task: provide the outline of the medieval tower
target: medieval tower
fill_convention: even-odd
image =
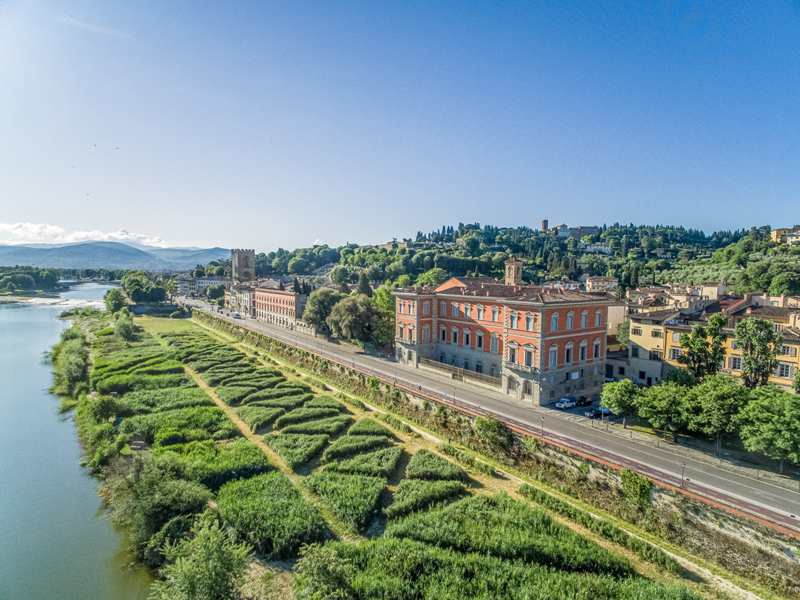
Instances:
[[[514,258],[505,261],[505,285],[510,285],[517,286],[522,285],[522,271],[523,261]]]
[[[255,276],[255,249],[231,249],[232,273],[232,277],[234,281],[241,282],[245,282],[253,280]]]

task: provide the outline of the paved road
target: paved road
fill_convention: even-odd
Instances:
[[[250,319],[234,319],[214,313],[219,317],[241,326],[266,334],[273,338],[377,376],[382,379],[438,400],[481,414],[493,414],[510,426],[532,433],[617,465],[627,467],[673,486],[681,487],[681,465],[685,464],[683,488],[690,492],[800,532],[800,490],[792,491],[766,481],[735,473],[702,460],[676,454],[665,448],[655,448],[648,444],[606,433],[602,426],[591,427],[568,418],[567,414],[511,399],[490,390],[447,379],[430,372],[363,354],[356,354],[349,348]],[[188,299],[186,303],[208,311],[208,306]]]

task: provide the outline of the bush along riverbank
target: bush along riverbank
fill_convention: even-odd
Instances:
[[[445,447],[439,449],[469,468],[477,456],[484,457],[500,467],[529,478],[560,496],[590,506],[600,514],[625,523],[655,540],[662,539],[680,554],[728,571],[744,586],[756,585],[759,592],[768,597],[775,593],[791,598],[800,598],[800,570],[797,541],[772,529],[657,485],[643,478],[636,479],[617,470],[534,437],[517,435],[492,418],[477,418],[452,408],[441,406],[351,369],[210,315],[196,312],[193,318],[250,346],[262,349],[279,359],[304,370],[336,387],[363,398],[443,437],[450,438],[470,451]],[[553,505],[550,509],[671,570],[676,568],[672,561],[660,557],[651,544],[629,542],[608,526],[592,525],[577,513],[569,514]]]

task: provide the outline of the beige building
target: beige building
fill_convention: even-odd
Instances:
[[[626,377],[639,384],[650,386],[660,383],[662,376],[662,370],[665,351],[665,324],[676,319],[680,316],[680,311],[675,309],[669,309],[660,311],[630,315],[630,339],[628,349],[628,373]]]
[[[586,292],[616,292],[619,286],[619,280],[615,277],[593,276],[586,279]]]

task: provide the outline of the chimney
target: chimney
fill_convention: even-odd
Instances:
[[[746,315],[748,316],[752,315],[752,308],[750,307],[749,306],[746,310]]]

